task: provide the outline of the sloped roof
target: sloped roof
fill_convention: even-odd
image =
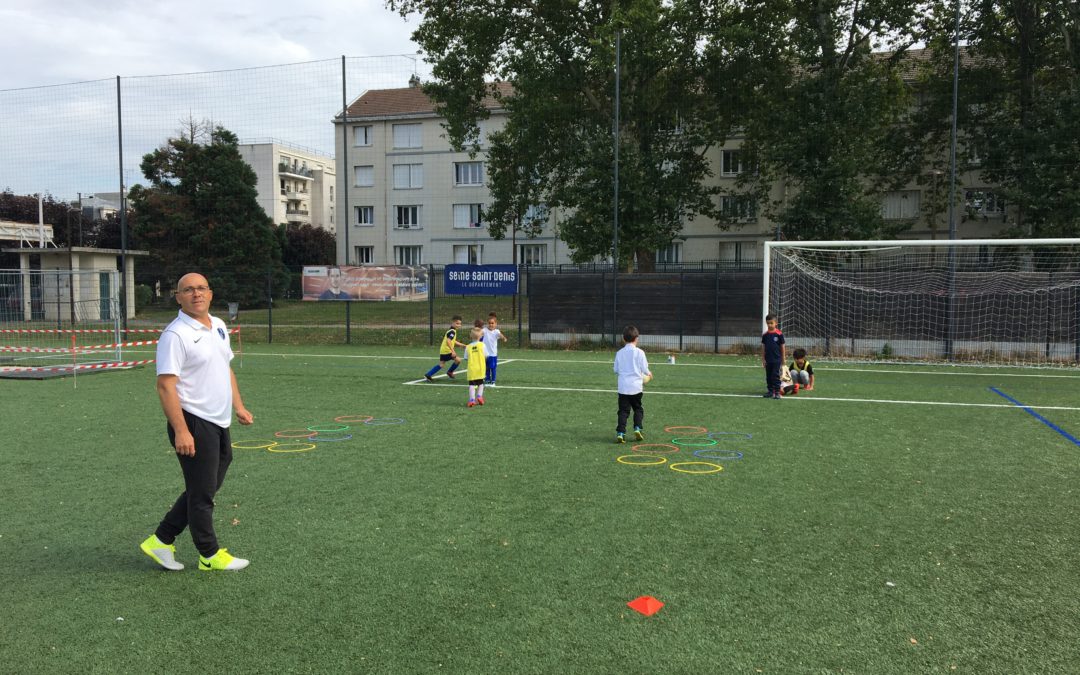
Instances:
[[[367,91],[347,107],[346,114],[348,118],[381,118],[435,116],[435,104],[423,91],[421,87],[411,87],[371,90]],[[509,95],[513,89],[509,82],[498,82],[493,85],[502,97]],[[496,109],[502,107],[493,95],[484,97],[483,104],[487,109]]]

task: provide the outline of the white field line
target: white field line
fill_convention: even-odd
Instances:
[[[979,372],[946,370],[904,370],[900,369],[835,367],[831,366],[819,368],[823,372],[841,372],[928,375],[1021,378],[1060,379],[1080,379],[1080,374],[1049,374],[1043,371],[1026,373]],[[255,357],[260,356],[306,358],[375,359],[422,360],[429,361],[433,358],[428,356],[356,355],[346,355],[324,354],[245,352],[245,356]],[[524,358],[500,359],[500,364],[516,361],[524,363],[595,364],[611,365],[614,360],[575,360]],[[760,369],[761,365],[732,364],[678,363],[674,364],[660,363],[655,366],[662,368],[707,368]],[[149,350],[125,350],[134,353],[154,353]]]
[[[790,401],[821,401],[889,404],[988,408],[1017,408],[1013,403],[979,403],[932,401],[824,397],[815,395],[803,397],[784,397]],[[512,389],[559,392],[614,394],[612,389],[531,386],[521,385],[500,385],[496,389]],[[648,390],[649,395],[731,398],[763,398],[760,394],[708,393],[704,392],[677,392]],[[1080,407],[1060,406],[1024,406],[1028,408],[1042,410],[1080,411]],[[413,385],[423,383],[423,379],[402,383],[406,385]]]

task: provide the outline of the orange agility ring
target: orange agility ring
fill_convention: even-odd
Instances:
[[[680,450],[677,446],[670,444],[660,444],[637,444],[632,446],[632,450],[636,453],[657,454],[669,454]],[[656,449],[650,449],[653,448],[667,448],[666,450]]]
[[[703,434],[707,433],[707,429],[699,426],[669,426],[664,428],[664,433],[683,433],[692,435],[695,434]]]

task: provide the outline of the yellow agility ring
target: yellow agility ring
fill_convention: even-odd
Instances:
[[[266,448],[268,451],[274,453],[296,453],[309,451],[314,449],[318,446],[314,443],[308,443],[297,442],[293,443],[280,443],[273,447]]]
[[[267,449],[278,444],[278,441],[236,441],[231,444],[232,449],[252,450],[263,449]]]
[[[678,463],[674,463],[669,466],[670,469],[678,472],[701,475],[715,473],[723,471],[723,467],[720,465],[708,462],[680,462]],[[679,467],[690,466],[691,465],[713,467],[706,470],[690,470]]]
[[[624,455],[616,458],[619,463],[634,466],[650,466],[659,465],[664,463],[668,460],[664,457],[652,455]],[[635,458],[633,457],[645,458],[653,461],[644,462],[638,461],[628,461],[629,458]]]

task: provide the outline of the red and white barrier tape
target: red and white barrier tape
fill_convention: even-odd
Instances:
[[[77,364],[55,367],[29,367],[7,366],[0,367],[0,372],[16,371],[25,372],[61,372],[70,371],[74,369],[81,370],[86,370],[116,368],[124,368],[155,363],[155,360],[141,360],[139,361],[133,361],[117,362],[94,364]]]

